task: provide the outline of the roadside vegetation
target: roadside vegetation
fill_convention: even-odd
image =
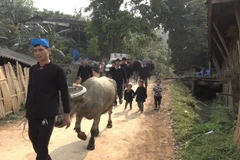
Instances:
[[[229,109],[223,106],[220,101],[214,101],[206,105],[203,104],[191,96],[190,90],[184,85],[182,83],[176,82],[172,87],[172,94],[173,112],[172,116],[173,122],[173,131],[176,141],[177,145],[179,148],[177,152],[177,159],[192,160],[236,160],[240,158],[240,153],[236,151],[236,147],[233,142],[233,134],[235,123],[236,123]]]
[[[22,104],[22,105],[18,112],[12,113],[7,114],[5,118],[0,120],[0,126],[8,123],[12,123],[16,121],[23,120],[25,116],[26,113],[24,108],[24,104]]]

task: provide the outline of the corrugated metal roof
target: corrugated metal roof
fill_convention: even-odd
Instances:
[[[27,55],[19,53],[16,52],[8,49],[2,48],[0,46],[0,57],[1,57],[17,61],[21,63],[23,63],[31,66],[37,63],[37,61],[33,58]]]

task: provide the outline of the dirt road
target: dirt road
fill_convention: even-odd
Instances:
[[[152,87],[153,89],[153,83],[151,83],[148,88],[148,99],[145,105],[145,110],[143,114],[139,114],[137,106],[135,101],[132,110],[124,110],[123,104],[114,108],[113,115],[113,129],[106,129],[108,115],[106,114],[102,116],[100,124],[100,134],[98,138],[96,138],[96,147],[94,151],[87,151],[86,149],[88,141],[80,141],[77,137],[76,133],[73,131],[74,123],[74,118],[70,129],[63,129],[55,128],[50,142],[49,149],[50,154],[53,160],[122,160],[169,160],[174,158],[173,149],[173,140],[171,128],[170,126],[171,120],[168,114],[171,110],[170,105],[170,95],[169,90],[164,91],[163,102],[160,111],[154,111],[153,109],[154,105]],[[19,127],[19,123],[6,125],[0,127],[0,160],[35,160],[35,155],[30,142],[23,139],[22,135],[23,123]],[[84,119],[82,123],[82,129],[89,137],[89,133],[92,121]],[[172,82],[166,81],[162,83],[167,89]],[[27,132],[26,130],[23,135],[28,140]],[[136,89],[136,85],[134,85],[134,89]]]

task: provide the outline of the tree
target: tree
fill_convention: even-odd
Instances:
[[[99,38],[95,37],[91,39],[88,46],[87,52],[91,59],[92,58],[98,58],[100,56],[100,52],[98,46],[98,39]]]
[[[0,3],[0,13],[1,11],[0,17],[1,21],[3,19],[9,19],[15,24],[24,20],[27,18],[29,18],[32,16],[35,9],[33,6],[33,0],[1,0]]]
[[[129,4],[132,8],[130,11],[126,10],[121,10],[121,6],[125,4],[123,0],[91,0],[90,6],[86,8],[86,11],[92,11],[91,18],[92,16],[92,21],[88,23],[87,32],[89,37],[93,37],[97,36],[101,40],[98,44],[102,55],[107,54],[114,52],[123,52],[123,42],[130,34],[135,33],[154,37],[153,29],[160,26],[160,21],[162,20],[162,16],[157,16],[157,14],[161,13],[161,10],[166,11],[166,8],[162,9],[162,8],[157,9],[152,9],[154,7],[147,3],[143,3],[145,0],[132,0]],[[165,3],[157,3],[160,1],[155,1],[152,3],[156,3],[161,7],[165,7]]]
[[[175,68],[179,68],[191,65],[197,65],[206,66],[207,58],[207,50],[206,27],[205,29],[206,23],[206,10],[205,6],[204,1],[200,0],[178,0],[180,1],[167,0],[166,3],[170,12],[165,15],[166,19],[162,24],[165,30],[165,31],[169,31],[169,39],[168,43],[172,53],[171,57],[172,61],[172,64],[174,64]]]

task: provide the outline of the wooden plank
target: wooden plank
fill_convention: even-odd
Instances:
[[[16,93],[16,91],[14,85],[14,81],[10,73],[9,65],[7,64],[4,65],[4,66],[6,74],[7,82],[10,89],[10,91],[11,95],[17,94]],[[12,108],[13,112],[18,112],[18,103],[17,98],[13,97],[11,98]]]
[[[236,1],[240,1],[240,0],[212,0],[212,4],[225,3],[227,3]]]
[[[219,75],[221,75],[221,70],[217,60],[216,59],[215,55],[213,53],[212,55],[212,59],[214,63],[216,69]]]
[[[238,39],[237,44],[238,51],[239,63],[240,61],[240,43]]]
[[[236,0],[234,4],[236,18],[239,31],[240,33],[240,2],[239,4]],[[239,35],[240,37],[240,34]]]
[[[1,91],[0,92],[0,119],[1,119],[5,118],[6,112],[5,113],[5,108],[3,102],[4,99],[3,99]]]
[[[225,57],[224,53],[222,49],[218,43],[215,37],[213,35],[212,38],[217,46],[221,54],[224,59],[225,62],[227,62],[226,55]],[[229,66],[229,63],[226,64]]]
[[[219,38],[227,54],[227,56],[231,56],[230,55],[229,49],[228,49],[224,39],[223,38],[219,30],[214,22],[213,23],[213,27],[214,27],[216,32],[217,32]]]
[[[13,80],[14,87],[17,95],[17,101],[18,109],[20,109],[21,105],[23,102],[23,97],[21,93],[21,89],[20,89],[18,81],[12,66],[11,63],[8,63],[10,74]]]
[[[4,81],[0,81],[0,86],[4,100],[5,112],[7,113],[12,112],[12,108],[11,93],[9,87],[7,83],[6,76],[5,78],[4,70],[2,66],[0,66],[0,79],[4,79]]]
[[[17,60],[16,62],[17,76],[17,77],[19,84],[20,90],[23,91],[24,89],[22,79],[20,73],[21,66],[18,62]]]

